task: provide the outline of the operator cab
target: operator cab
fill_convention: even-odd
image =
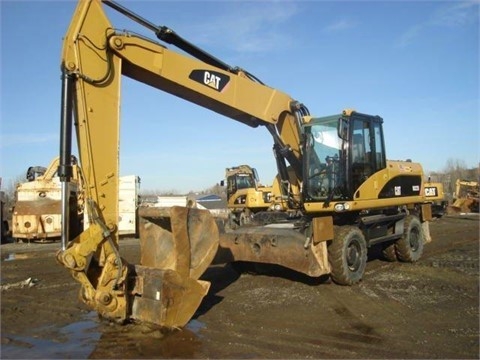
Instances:
[[[319,118],[312,118],[305,124],[304,169],[306,176],[303,187],[305,202],[327,202],[341,200],[352,200],[355,192],[363,182],[373,174],[386,167],[386,159],[382,126],[383,121],[382,117],[363,114],[352,111],[345,111],[340,115],[336,115]]]
[[[226,183],[227,181],[227,201],[239,190],[246,189],[257,189],[257,185],[259,181],[257,170],[254,168],[245,168],[242,166],[238,167],[227,169]],[[223,187],[224,183],[222,180],[221,184]]]

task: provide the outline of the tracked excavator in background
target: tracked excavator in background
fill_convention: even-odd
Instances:
[[[68,184],[72,174],[72,129],[76,133],[80,163],[85,181],[85,202],[91,226],[77,237],[70,237],[67,220],[62,228],[62,247],[57,254],[57,259],[81,285],[81,299],[102,316],[117,322],[139,321],[169,328],[183,327],[191,318],[209,289],[210,283],[200,278],[210,264],[243,261],[278,264],[313,277],[329,274],[337,284],[350,285],[362,280],[367,261],[367,249],[379,243],[391,259],[413,262],[420,258],[425,243],[421,224],[431,219],[430,204],[424,195],[423,171],[420,164],[407,161],[387,161],[381,117],[346,110],[336,115],[317,118],[311,116],[306,106],[279,90],[269,87],[247,71],[228,65],[184,39],[166,26],[157,26],[113,1],[80,0],[63,41],[61,130],[59,175],[63,182],[63,215],[68,216]],[[297,217],[267,223],[251,224],[227,232],[206,210],[183,207],[139,209],[141,264],[130,264],[119,255],[118,215],[120,84],[123,75],[223,115],[248,126],[266,128],[273,140],[273,151],[277,166],[280,190],[289,207],[298,211]],[[174,51],[157,41],[127,32],[115,30],[105,13],[104,6],[112,8],[153,32],[160,41],[177,47],[184,52]]]

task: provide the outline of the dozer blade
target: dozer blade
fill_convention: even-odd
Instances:
[[[209,289],[210,283],[198,279],[211,263],[218,249],[219,239],[218,229],[214,219],[209,211],[185,207],[159,208],[150,207],[139,209],[140,227],[141,265],[135,265],[132,312],[132,317],[144,321],[171,328],[184,326],[194,314]]]

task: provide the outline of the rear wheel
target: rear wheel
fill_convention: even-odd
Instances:
[[[353,226],[343,226],[336,229],[336,233],[332,242],[328,248],[328,254],[331,267],[331,277],[334,282],[341,285],[351,285],[359,282],[362,278],[366,267],[367,257],[367,248],[365,238],[361,230]]]
[[[382,250],[382,254],[385,259],[390,262],[394,262],[398,260],[395,247],[395,243],[389,243],[391,242],[384,244]]]
[[[395,246],[396,252],[398,259],[404,262],[415,262],[419,260],[423,252],[424,242],[424,234],[422,228],[421,222],[417,217],[412,215],[408,215],[404,221],[404,233],[402,237],[396,242]]]

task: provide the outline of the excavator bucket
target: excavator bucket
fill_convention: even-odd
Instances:
[[[136,265],[133,273],[135,277],[133,290],[132,318],[170,328],[182,327],[191,319],[210,287],[210,282],[198,280],[211,263],[217,252],[219,241],[218,228],[212,215],[206,210],[176,206],[171,208],[143,208],[139,209],[140,225],[140,236],[141,256],[140,265]]]

